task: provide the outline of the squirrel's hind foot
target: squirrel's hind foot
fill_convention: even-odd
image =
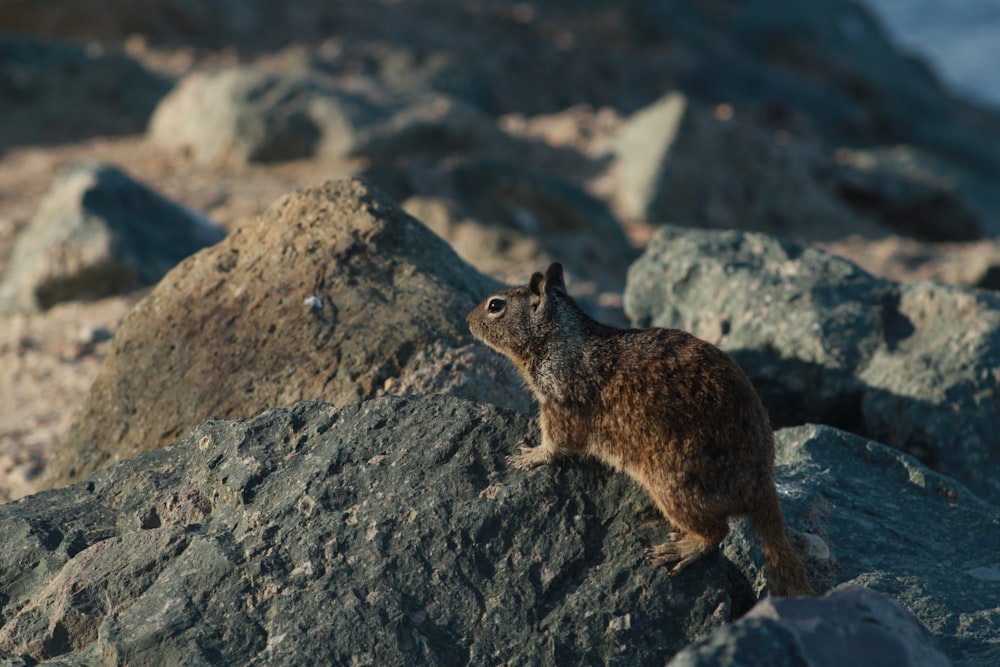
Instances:
[[[541,445],[533,447],[522,446],[520,454],[510,455],[506,459],[509,464],[518,469],[527,471],[553,460],[554,456],[548,448]]]
[[[715,547],[708,547],[703,539],[697,536],[689,534],[683,534],[675,531],[670,533],[667,541],[649,548],[646,551],[647,558],[656,564],[676,563],[667,573],[672,576],[680,572],[688,566],[696,562],[712,551]]]

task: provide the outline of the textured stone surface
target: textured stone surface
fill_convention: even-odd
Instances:
[[[822,172],[828,160],[813,142],[775,140],[769,130],[745,118],[718,117],[704,105],[676,91],[634,114],[620,130],[615,145],[617,187],[615,195],[622,214],[631,219],[714,228],[738,228],[782,234],[798,234],[821,238],[826,234],[841,235],[850,230],[861,231],[865,226],[825,183]]]
[[[0,283],[0,313],[47,309],[60,302],[82,299],[95,299],[155,284],[182,259],[223,239],[225,232],[200,215],[166,199],[111,165],[86,162],[69,165],[58,174],[34,217],[20,234],[13,251],[11,262]]]
[[[164,659],[232,664],[521,664],[527,655],[540,662],[629,665],[662,662],[700,634],[738,616],[749,607],[749,590],[736,571],[717,555],[678,578],[646,562],[643,550],[665,529],[638,486],[595,465],[565,465],[528,475],[509,467],[503,459],[525,438],[539,437],[527,417],[446,396],[415,399],[385,398],[337,409],[317,402],[266,412],[253,420],[205,423],[179,443],[96,473],[85,482],[0,507],[5,546],[0,559],[0,652],[86,663],[100,659],[135,664]]]
[[[860,667],[880,667],[884,665],[897,665],[901,667],[949,667],[952,663],[932,645],[926,634],[907,612],[890,597],[856,586],[848,586],[820,598],[768,599],[759,603],[739,621],[721,628],[682,651],[669,662],[669,667],[721,667],[729,665],[800,665],[804,667],[833,667],[841,665]]]
[[[1000,508],[981,500],[959,482],[924,467],[912,457],[875,442],[824,426],[808,425],[777,432],[777,462],[784,507],[792,525],[820,536],[833,552],[829,563],[831,584],[855,584],[892,596],[933,637],[933,642],[956,666],[987,667],[1000,660],[1000,558]],[[870,605],[882,617],[881,626],[898,630],[900,616],[884,605]],[[725,552],[738,564],[746,562],[738,547],[745,533],[740,525]]]
[[[378,395],[393,378],[428,370],[445,350],[472,342],[464,321],[465,313],[497,285],[461,261],[441,240],[376,190],[359,180],[346,180],[292,193],[273,204],[257,223],[243,227],[221,243],[181,264],[130,312],[117,333],[111,351],[49,472],[49,484],[65,483],[106,464],[168,443],[209,417],[250,416],[266,408],[289,405],[301,399],[324,399],[339,405]],[[487,382],[472,383],[486,392],[475,397],[484,400],[511,392],[507,386],[494,393]]]
[[[964,481],[986,497],[1000,498],[1000,371],[1000,298],[991,293],[924,282],[902,284],[876,279],[847,261],[812,249],[753,233],[701,231],[667,227],[658,232],[644,254],[630,270],[624,305],[635,325],[683,328],[726,349],[744,366],[778,423],[822,422],[844,428],[916,454],[926,462]]]
[[[633,31],[655,41],[673,34],[689,51],[690,61],[676,88],[709,104],[723,103],[744,111],[753,110],[771,126],[796,132],[803,122],[816,130],[829,146],[910,146],[929,158],[935,174],[956,180],[961,197],[987,215],[982,223],[998,234],[1000,196],[992,185],[1000,171],[1000,123],[994,115],[965,102],[948,91],[924,63],[899,50],[870,11],[862,3],[839,0],[823,0],[791,6],[779,0],[762,0],[724,8],[673,0],[662,2],[628,2],[627,9]]]
[[[5,546],[0,558],[0,653],[89,665],[101,657],[134,664],[176,655],[190,661],[275,664],[346,663],[523,664],[523,660],[574,664],[663,664],[685,646],[743,614],[761,586],[761,560],[756,541],[739,520],[722,550],[675,577],[646,562],[643,551],[668,529],[641,488],[625,476],[588,462],[567,461],[526,473],[511,468],[503,458],[540,434],[526,416],[442,395],[417,398],[386,397],[342,407],[310,402],[266,412],[251,420],[209,421],[175,444],[100,471],[81,482],[0,507]],[[1000,561],[1000,510],[897,450],[824,426],[803,426],[778,432],[777,479],[789,525],[810,538],[809,569],[831,585],[854,584],[894,596],[906,613],[885,600],[769,601],[779,619],[751,617],[691,648],[702,664],[776,664],[836,665],[845,641],[831,646],[808,634],[814,610],[834,632],[847,632],[865,605],[876,622],[862,621],[866,640],[902,640],[910,655],[932,656],[934,645],[959,667],[991,667],[1000,655]],[[710,656],[730,655],[734,662],[704,661],[706,645]],[[930,644],[907,616],[913,616],[933,638]]]

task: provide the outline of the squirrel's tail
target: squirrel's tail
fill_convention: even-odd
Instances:
[[[756,511],[749,517],[761,540],[770,594],[778,596],[814,595],[804,564],[789,542],[787,531],[777,491],[772,484],[769,490],[757,505]]]

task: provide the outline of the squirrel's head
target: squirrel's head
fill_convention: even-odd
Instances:
[[[552,263],[544,274],[537,272],[532,275],[527,285],[499,291],[491,295],[467,314],[467,322],[473,335],[495,350],[512,358],[522,368],[529,359],[537,355],[551,337],[558,335],[562,318],[559,314],[562,303],[573,303],[567,293],[561,263]]]

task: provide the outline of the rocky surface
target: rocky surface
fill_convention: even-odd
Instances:
[[[543,661],[578,664],[663,663],[689,643],[747,611],[761,572],[760,558],[741,524],[718,554],[674,577],[645,561],[643,550],[667,529],[640,488],[626,477],[590,463],[571,461],[525,473],[509,467],[503,457],[539,433],[528,417],[457,398],[383,398],[342,407],[312,402],[266,412],[251,420],[209,421],[175,444],[96,473],[83,482],[0,507],[0,526],[8,541],[0,567],[0,648],[6,655],[83,664],[102,658],[131,664],[166,655],[223,663],[406,662],[519,664],[526,654]],[[987,667],[998,658],[997,562],[1000,511],[900,452],[827,427],[809,426],[779,432],[778,479],[791,525],[809,535],[814,547],[810,567],[818,580],[858,584],[895,595],[906,612],[870,593],[865,627],[931,656],[936,645],[957,665]],[[859,601],[842,592],[814,602],[772,601],[785,628],[803,614],[837,615],[836,629],[856,623]],[[809,655],[838,656],[843,647],[808,642],[801,627],[785,638]],[[932,636],[930,643],[906,615],[912,615]],[[761,655],[757,641],[737,656]],[[745,619],[729,632],[756,627]]]
[[[962,480],[987,497],[1000,498],[1000,433],[997,429],[997,397],[1000,391],[1000,299],[995,294],[925,282],[899,284],[875,278],[848,261],[820,251],[759,234],[731,231],[719,232],[666,227],[660,230],[630,271],[624,307],[637,326],[662,326],[688,330],[727,349],[745,368],[777,421],[787,425],[812,421],[836,425],[914,453],[933,466]]]
[[[323,397],[339,406],[374,396],[410,373],[434,374],[433,365],[447,350],[471,343],[464,314],[498,284],[465,265],[441,240],[372,187],[359,180],[345,180],[294,193],[275,203],[255,225],[239,229],[230,238],[181,264],[129,314],[116,334],[110,353],[64,443],[49,469],[49,484],[67,483],[109,463],[168,443],[208,417],[249,416],[273,406],[289,405],[304,398]],[[519,385],[511,373],[495,392],[490,381],[448,382],[481,399],[509,397]],[[439,372],[454,376],[457,366],[444,361]],[[496,380],[496,370],[486,367],[483,379]],[[479,365],[460,366],[468,374],[477,374]]]
[[[0,523],[9,538],[0,570],[0,651],[43,659],[92,661],[99,656],[133,664],[174,655],[190,660],[237,664],[366,663],[505,664],[531,654],[541,660],[594,664],[633,664],[672,654],[702,632],[734,618],[748,608],[749,588],[723,559],[715,557],[683,579],[646,564],[643,549],[663,529],[632,482],[586,465],[529,477],[507,466],[503,458],[524,437],[538,437],[528,418],[489,406],[443,398],[381,399],[342,408],[309,402],[244,421],[206,423],[178,444],[98,473],[86,482],[0,508]]]
[[[821,666],[852,665],[859,667],[876,667],[890,664],[902,667],[946,667],[952,664],[927,638],[922,628],[889,596],[860,587],[846,586],[822,598],[770,599],[759,603],[739,621],[721,628],[682,651],[668,663],[669,667],[741,664]]]
[[[13,259],[0,281],[0,314],[44,310],[66,301],[98,299],[155,284],[182,259],[221,240],[226,233],[202,216],[166,199],[111,165],[83,161],[69,166],[58,174],[35,215],[21,234],[13,251]]]
[[[785,511],[792,526],[822,538],[809,549],[822,556],[824,544],[830,551],[830,559],[814,561],[814,570],[828,569],[832,585],[855,584],[892,596],[932,637],[932,644],[957,665],[990,665],[1000,657],[1000,612],[995,603],[1000,587],[996,554],[1000,552],[1000,511],[951,478],[928,469],[908,455],[875,442],[824,426],[809,425],[779,430],[776,435],[778,479]],[[754,546],[741,522],[723,547],[727,556],[745,571],[752,571]],[[886,615],[882,604],[881,625],[896,624],[899,614]]]

